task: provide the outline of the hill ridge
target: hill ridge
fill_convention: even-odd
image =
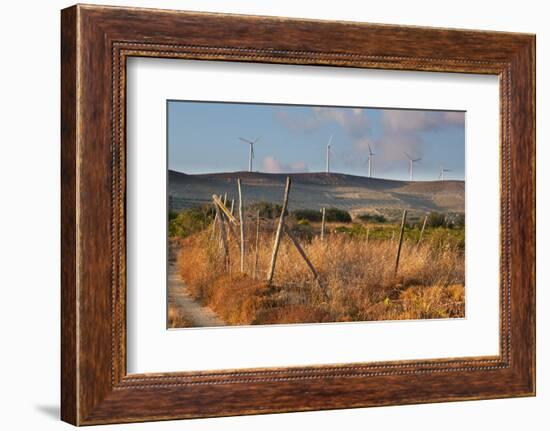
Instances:
[[[169,184],[169,193],[172,198],[172,203],[177,202],[176,209],[192,206],[209,201],[213,193],[236,195],[236,178],[241,179],[245,201],[250,202],[261,200],[275,202],[281,201],[284,183],[287,176],[291,177],[292,185],[289,206],[293,208],[319,208],[323,206],[333,206],[343,208],[353,213],[366,212],[373,212],[387,213],[397,209],[406,209],[424,213],[428,211],[451,212],[464,212],[465,182],[460,180],[428,181],[407,181],[375,178],[339,173],[312,172],[298,173],[271,173],[242,171],[198,174],[191,174],[170,170],[168,174]]]

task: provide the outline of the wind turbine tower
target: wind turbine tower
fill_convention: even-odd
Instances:
[[[373,156],[375,156],[375,154],[372,150],[369,144],[368,146],[369,150],[368,163],[368,177],[370,178],[372,177],[374,161],[373,163]]]
[[[422,160],[421,158],[417,158],[415,159],[406,153],[404,153],[407,158],[408,158],[409,162],[409,173],[410,181],[413,181],[413,173],[414,163]]]
[[[452,170],[448,169],[444,169],[441,165],[440,167],[439,176],[439,180],[444,180],[444,174],[448,172],[452,172]]]
[[[330,150],[333,136],[331,135],[329,139],[328,143],[326,147],[326,172],[327,174],[330,173]]]
[[[252,161],[255,156],[254,151],[254,145],[259,141],[260,137],[257,138],[253,141],[240,137],[239,138],[240,140],[248,144],[249,144],[249,172],[252,172]]]

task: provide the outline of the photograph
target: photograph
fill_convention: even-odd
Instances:
[[[167,100],[167,208],[167,328],[213,327],[241,325],[298,324],[465,318],[465,111],[456,111]]]

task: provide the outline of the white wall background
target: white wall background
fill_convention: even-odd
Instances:
[[[2,201],[0,212],[0,317],[1,323],[0,380],[1,429],[70,429],[69,425],[59,422],[59,248],[59,91],[59,10],[72,3],[65,1],[48,1],[4,2],[0,19],[2,58],[0,69],[0,190]],[[550,171],[539,168],[550,161],[550,151],[546,145],[550,128],[545,120],[550,117],[550,63],[550,30],[545,2],[532,0],[483,2],[468,0],[458,2],[389,0],[382,2],[363,2],[348,0],[325,2],[282,0],[247,1],[243,0],[158,0],[104,1],[109,4],[312,18],[528,32],[537,33],[537,67],[538,213],[538,397],[532,398],[272,415],[99,427],[95,429],[198,430],[316,429],[321,430],[361,428],[379,429],[436,430],[497,429],[501,430],[546,429],[550,423],[549,320],[550,298],[543,287],[549,283],[550,271],[543,265],[550,260],[550,228],[543,221],[550,219],[550,194],[543,188],[550,183]]]

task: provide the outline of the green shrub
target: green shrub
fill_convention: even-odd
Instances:
[[[306,220],[312,222],[318,222],[322,220],[322,216],[321,211],[317,210],[307,209],[298,209],[291,212],[291,216],[295,219],[298,220]]]
[[[384,223],[387,221],[385,217],[380,214],[376,214],[366,213],[358,216],[359,219],[363,221],[368,222]]]
[[[327,222],[339,222],[348,223],[352,221],[351,215],[347,212],[347,211],[336,208],[327,208],[325,213],[325,217]]]
[[[260,212],[260,218],[267,218],[271,219],[279,217],[281,213],[282,206],[278,204],[265,201],[260,201],[252,204],[247,208],[254,213]],[[288,209],[285,213],[285,215],[288,215]]]
[[[196,232],[203,230],[210,224],[214,217],[214,209],[210,206],[204,206],[187,209],[179,212],[169,211],[169,224],[168,228],[169,232],[169,236],[176,236],[184,238]]]
[[[427,225],[427,226],[435,228],[438,227],[445,227],[446,225],[446,219],[445,214],[436,212],[430,212],[428,216]]]
[[[465,226],[465,214],[463,213],[457,213],[449,216],[448,225],[448,226],[452,228],[463,229]]]

